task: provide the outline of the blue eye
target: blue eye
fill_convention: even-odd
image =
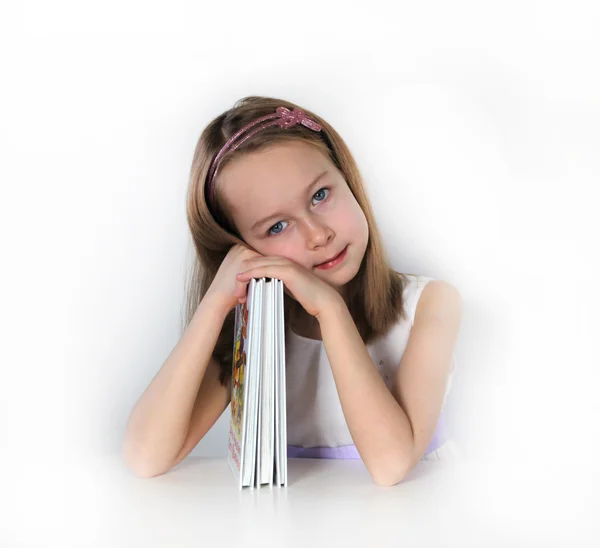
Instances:
[[[272,232],[278,225],[280,225],[286,221],[280,221],[275,224],[271,226],[267,233],[267,236],[277,235],[282,233],[283,229],[282,229],[278,231]],[[313,201],[315,199],[314,197],[318,195],[319,193],[323,192],[327,192],[327,194],[321,199],[316,201],[318,202],[316,203],[324,201],[327,197],[329,193],[329,189],[324,187],[324,188],[319,189],[313,196]]]
[[[280,222],[278,222],[269,229],[268,234],[269,235],[273,234],[272,233],[271,231],[277,226],[282,224],[281,220]],[[274,234],[278,234],[281,232],[274,232]]]
[[[327,188],[320,188],[313,196],[313,198],[318,194],[323,191],[329,192],[329,189]],[[325,198],[321,199],[323,200],[319,200],[319,201],[323,201]]]

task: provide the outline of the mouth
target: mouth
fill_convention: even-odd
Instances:
[[[322,263],[315,265],[315,268],[326,269],[331,268],[342,262],[345,257],[348,246],[345,246],[339,254],[327,260]]]

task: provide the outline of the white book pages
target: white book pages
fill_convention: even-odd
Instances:
[[[275,288],[274,311],[275,326],[274,365],[274,373],[273,377],[274,387],[274,399],[275,405],[273,406],[274,412],[274,461],[273,482],[275,486],[280,486],[280,470],[281,466],[280,459],[280,429],[281,427],[280,422],[279,401],[280,397],[279,380],[279,354],[278,349],[280,342],[279,330],[277,329],[278,323],[277,319],[278,315],[278,310],[280,281],[275,279],[276,284]]]
[[[261,289],[261,312],[257,326],[257,330],[255,335],[260,341],[260,349],[257,358],[257,366],[256,370],[257,374],[256,411],[256,429],[255,444],[256,448],[255,455],[255,473],[252,488],[260,488],[261,484],[261,449],[262,427],[262,402],[263,388],[262,386],[264,374],[263,358],[264,352],[264,342],[263,338],[264,326],[264,295],[265,291],[264,278],[257,279],[257,284]]]
[[[277,299],[276,301],[278,287],[276,279],[273,279],[271,284],[270,321],[270,331],[272,335],[272,341],[270,353],[270,371],[271,369],[270,384],[269,417],[269,460],[270,464],[269,469],[269,484],[272,488],[274,480],[275,441],[276,434],[275,431],[275,407],[276,403],[275,392],[275,374],[277,347],[276,344],[278,340],[277,333],[276,311]]]
[[[271,406],[273,399],[271,383],[273,368],[274,338],[272,306],[274,282],[265,280],[263,304],[263,328],[262,361],[260,408],[260,433],[259,437],[260,449],[260,484],[270,483],[270,471],[272,471],[272,440],[271,429],[272,425],[271,414]]]
[[[280,361],[279,348],[281,344],[281,340],[279,314],[279,304],[283,294],[281,280],[276,280],[276,286],[274,303],[275,333],[275,355],[274,378],[274,398],[275,402],[274,409],[275,418],[274,461],[274,484],[279,487],[282,482],[281,442],[282,444],[281,433],[282,428],[280,406],[279,402],[281,397],[280,378]]]
[[[280,447],[281,481],[280,485],[287,486],[287,426],[286,403],[286,371],[285,348],[284,293],[284,289],[283,282],[279,280],[280,288],[277,293],[278,297],[277,331],[280,340],[277,349],[279,362],[278,375],[280,396],[278,398],[277,402],[279,406],[280,422],[279,437],[280,435]]]
[[[246,447],[246,452],[248,472],[248,482],[245,486],[255,487],[256,478],[257,450],[257,425],[258,392],[260,380],[260,370],[259,363],[261,351],[260,325],[262,298],[262,287],[260,280],[252,279],[249,284],[248,292],[252,291],[252,308],[250,312],[252,319],[249,332],[249,336],[253,342],[251,346],[251,354],[249,358],[249,373],[248,377],[249,381],[248,428],[248,438],[250,442]]]
[[[272,487],[273,481],[274,443],[274,407],[275,403],[274,394],[274,378],[275,356],[276,349],[275,344],[276,339],[275,336],[275,290],[276,284],[273,278],[269,285],[267,305],[268,313],[268,326],[267,331],[269,335],[268,360],[268,368],[269,374],[267,386],[268,394],[267,402],[268,432],[265,457],[269,460],[266,468],[266,482]]]
[[[259,400],[259,433],[257,438],[258,444],[259,463],[258,470],[259,476],[257,482],[258,487],[264,483],[265,473],[265,464],[264,460],[265,454],[265,440],[267,432],[267,427],[266,400],[268,396],[266,385],[268,381],[268,365],[267,361],[269,338],[267,326],[268,316],[268,308],[267,303],[270,284],[263,278],[264,282],[263,301],[263,314],[261,320],[261,328],[262,348],[260,361],[261,373],[261,378]]]
[[[259,488],[263,485],[287,486],[287,447],[284,303],[284,286],[282,280],[261,278],[255,278],[249,281],[246,308],[246,325],[235,329],[234,354],[235,394],[232,387],[232,399],[236,410],[232,415],[232,425],[230,429],[230,465],[238,476],[240,489],[244,487]],[[236,326],[244,311],[242,307],[236,313]],[[246,338],[243,346],[238,339],[243,332]]]
[[[256,287],[257,317],[256,328],[252,334],[257,341],[257,351],[255,355],[255,374],[254,399],[253,404],[255,411],[254,451],[253,456],[254,462],[253,467],[251,487],[254,488],[260,487],[261,454],[260,449],[261,430],[260,413],[260,390],[262,382],[262,364],[263,348],[262,333],[264,329],[264,304],[265,282],[264,277],[256,280]]]

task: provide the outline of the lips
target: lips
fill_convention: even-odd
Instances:
[[[317,267],[330,262],[334,260],[340,256],[344,251],[346,249],[346,245],[338,254],[326,260],[321,263],[319,263],[316,265]]]

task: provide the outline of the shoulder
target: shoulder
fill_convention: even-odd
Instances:
[[[417,304],[415,315],[415,320],[418,318],[459,318],[462,313],[463,300],[461,295],[457,288],[447,281],[441,280],[431,280],[424,286]]]

